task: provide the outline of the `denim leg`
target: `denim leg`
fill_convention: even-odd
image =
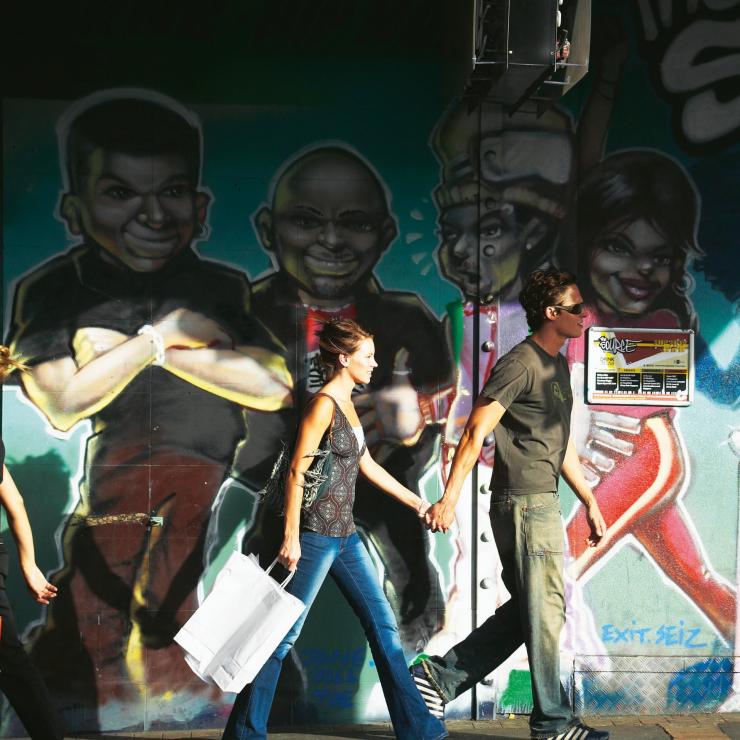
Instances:
[[[532,734],[558,734],[575,722],[567,697],[560,683],[559,638],[565,617],[563,574],[563,535],[559,503],[556,493],[494,497],[491,503],[491,521],[494,537],[503,567],[502,578],[512,597],[496,613],[443,656],[433,656],[423,664],[430,680],[446,701],[450,701],[474,685],[496,668],[524,642],[527,648],[532,682],[534,707],[530,720]]]
[[[529,721],[532,734],[545,736],[563,731],[576,721],[560,681],[560,658],[559,645],[560,635],[565,619],[565,601],[563,575],[563,549],[564,541],[559,500],[556,494],[516,496],[520,519],[520,539],[517,548],[520,604],[531,675],[534,707]]]
[[[493,500],[490,513],[492,528],[499,556],[503,567],[502,578],[512,598],[497,609],[495,613],[474,630],[463,640],[455,645],[443,656],[432,656],[423,663],[427,676],[445,701],[449,702],[475,685],[507,659],[524,641],[517,584],[516,530],[517,524],[513,505],[507,499],[500,501]]]
[[[332,565],[330,572],[332,577],[360,620],[369,642],[396,735],[401,740],[437,740],[448,736],[442,723],[429,713],[408,671],[399,635],[395,617],[379,584],[377,574],[368,553],[356,533],[344,540],[339,555]]]
[[[300,535],[301,557],[298,562],[296,573],[286,587],[287,591],[305,603],[306,608],[252,682],[238,694],[221,740],[264,740],[267,736],[267,723],[283,661],[298,637],[310,608],[338,553],[340,538],[328,537],[304,530]]]

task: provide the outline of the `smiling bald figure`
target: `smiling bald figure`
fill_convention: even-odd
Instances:
[[[397,234],[396,223],[389,211],[388,198],[377,176],[361,158],[350,151],[339,147],[324,147],[302,155],[288,166],[275,182],[271,208],[264,207],[256,214],[255,223],[263,247],[274,254],[280,268],[296,285],[304,302],[329,305],[348,299],[358,283],[367,277],[382,254]]]
[[[397,226],[386,187],[375,168],[349,147],[319,145],[288,160],[275,177],[268,202],[255,213],[254,226],[261,243],[273,260],[275,271],[253,284],[252,310],[287,348],[288,365],[294,377],[295,411],[288,413],[283,430],[276,427],[276,415],[250,415],[253,432],[249,448],[239,462],[238,477],[252,487],[261,488],[273,464],[281,438],[295,426],[295,415],[324,382],[319,367],[317,333],[322,321],[332,318],[353,318],[374,335],[378,366],[368,386],[355,399],[371,452],[394,476],[416,491],[420,477],[433,461],[441,424],[425,417],[420,400],[450,384],[452,362],[442,324],[415,293],[386,290],[373,275],[373,268],[397,236]],[[358,480],[354,518],[385,564],[387,595],[397,615],[402,639],[409,653],[422,648],[444,620],[444,601],[438,575],[429,561],[429,537],[412,511]],[[246,549],[272,561],[282,540],[282,519],[273,520],[263,511],[246,537]]]

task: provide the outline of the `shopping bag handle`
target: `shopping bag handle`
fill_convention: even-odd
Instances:
[[[280,583],[280,587],[283,588],[288,584],[293,577],[296,571],[290,571],[285,579]],[[278,564],[278,558],[276,557],[268,568],[266,569],[266,573],[269,575],[275,565]]]

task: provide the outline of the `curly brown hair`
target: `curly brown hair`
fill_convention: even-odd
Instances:
[[[535,331],[541,327],[545,320],[544,312],[546,307],[556,305],[560,300],[565,290],[576,283],[576,277],[570,272],[554,269],[533,271],[528,277],[519,295],[519,300],[526,313],[527,322],[531,330]]]

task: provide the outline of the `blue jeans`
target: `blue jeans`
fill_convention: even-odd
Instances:
[[[326,576],[330,574],[360,620],[368,639],[396,735],[403,740],[437,740],[448,736],[444,725],[429,713],[408,671],[398,632],[395,617],[379,584],[378,577],[368,553],[356,533],[346,537],[331,537],[304,530],[300,535],[301,555],[296,572],[286,589],[306,604],[305,610],[252,682],[238,695],[224,731],[223,740],[263,739],[267,737],[266,726],[283,660],[297,639],[310,608]]]
[[[559,637],[565,618],[565,605],[563,575],[563,535],[558,494],[497,495],[493,493],[490,512],[492,529],[503,568],[502,578],[511,595],[510,599],[479,627],[442,657],[433,656],[423,664],[430,679],[444,699],[449,701],[473,686],[506,660],[522,643],[526,645],[530,667],[534,706],[530,718],[530,729],[534,737],[558,734],[577,722],[560,682]]]

